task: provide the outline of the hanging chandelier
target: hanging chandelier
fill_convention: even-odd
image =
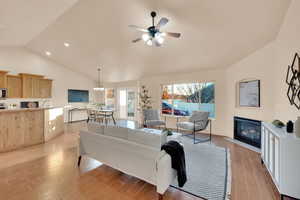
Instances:
[[[104,89],[103,85],[101,83],[100,74],[101,76],[100,72],[101,74],[101,69],[99,68],[97,69],[98,73],[97,87],[94,88],[94,91],[103,91]]]

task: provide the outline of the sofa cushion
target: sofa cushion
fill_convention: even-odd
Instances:
[[[97,133],[100,134],[104,134],[104,126],[98,123],[92,122],[91,122],[87,124],[88,131],[91,132]]]
[[[165,133],[161,133],[161,131],[157,131],[155,130],[151,131],[151,129],[130,129],[128,135],[128,140],[141,144],[149,146],[160,149],[163,143],[164,144],[167,140],[167,136]]]
[[[104,126],[104,135],[109,135],[107,136],[115,137],[128,140],[128,128],[113,126]]]

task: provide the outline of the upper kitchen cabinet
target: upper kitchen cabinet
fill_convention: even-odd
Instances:
[[[0,71],[0,88],[6,88],[7,87],[6,82],[7,84],[7,75],[8,71]]]
[[[21,73],[18,75],[9,75],[7,71],[0,71],[0,88],[7,88],[7,98],[51,98],[52,96],[52,80],[48,79],[45,79],[44,76],[40,75],[33,74]]]
[[[44,79],[44,76],[31,74],[20,74],[22,81],[22,97],[25,98],[51,98],[52,94],[52,80],[48,79]]]
[[[22,96],[22,81],[20,76],[14,75],[7,75],[7,90],[8,98],[21,98]]]
[[[51,98],[52,96],[52,80],[48,79],[39,79],[39,97],[42,98]]]
[[[36,98],[51,98],[52,88],[52,80],[48,79],[42,79],[34,78],[33,81],[33,97]]]
[[[22,73],[20,74],[22,81],[22,97],[25,98],[39,98],[39,79],[41,79],[44,77],[39,75],[29,74]]]

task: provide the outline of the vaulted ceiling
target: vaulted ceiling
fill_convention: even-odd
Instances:
[[[157,75],[163,73],[190,72],[213,68],[224,68],[234,63],[275,39],[291,0],[249,0],[245,1],[235,0],[222,1],[218,0],[95,0],[53,0],[49,1],[31,0],[22,1],[16,0],[0,0],[1,4],[0,11],[0,45],[24,45],[32,51],[45,56],[45,51],[52,51],[51,59],[65,66],[96,79],[96,70],[99,65],[103,68],[103,78],[107,81],[113,82],[138,79],[145,76]],[[162,30],[183,33],[180,39],[167,38],[163,46],[159,48],[146,46],[142,41],[133,45],[130,41],[142,35],[128,27],[129,23],[147,28],[151,23],[150,13],[153,9],[158,12],[158,17],[166,17],[171,20]],[[64,41],[70,43],[68,49],[63,45]]]
[[[38,35],[47,27],[51,24],[60,16],[68,10],[71,6],[75,4],[78,0],[51,0],[47,1],[35,0],[0,0],[0,46],[21,46],[25,45]]]

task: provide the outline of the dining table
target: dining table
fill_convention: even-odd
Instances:
[[[116,122],[114,116],[114,109],[99,109],[96,108],[92,109],[96,114],[98,118],[99,116],[104,118],[105,125],[106,123],[107,125],[107,121],[109,121],[106,119],[111,118],[113,121],[114,125],[116,125]],[[88,116],[88,121],[90,120]]]

